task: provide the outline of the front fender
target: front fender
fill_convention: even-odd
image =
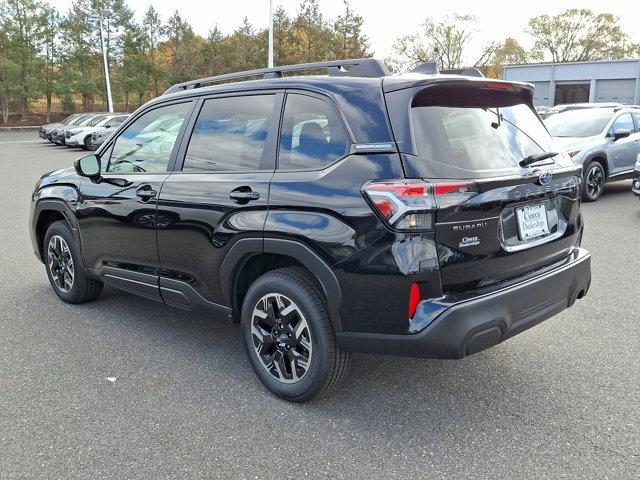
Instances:
[[[29,224],[30,226],[30,237],[34,252],[39,259],[43,262],[42,251],[42,242],[47,225],[43,223],[46,218],[51,218],[51,214],[54,213],[54,217],[61,217],[67,220],[71,227],[73,232],[76,245],[80,246],[80,239],[77,222],[75,214],[77,204],[79,200],[79,193],[76,187],[72,185],[50,185],[39,189],[34,192],[32,199]]]

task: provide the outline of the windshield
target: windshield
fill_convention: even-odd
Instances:
[[[414,104],[411,113],[413,131],[418,155],[423,166],[421,174],[433,177],[462,179],[483,176],[506,175],[523,172],[519,162],[530,155],[546,152],[558,151],[544,126],[529,106],[523,103],[511,104],[507,102],[486,100],[486,106],[482,106],[476,101],[469,107],[462,105],[459,97],[453,106],[440,105],[418,106]],[[567,163],[560,154],[545,162],[561,164]]]
[[[551,135],[555,137],[588,137],[597,135],[603,132],[612,115],[612,111],[608,109],[582,109],[563,112],[552,116],[544,121]]]

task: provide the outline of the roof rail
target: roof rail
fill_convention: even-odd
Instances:
[[[202,78],[173,85],[163,93],[166,94],[172,93],[189,89],[200,88],[206,85],[232,80],[245,79],[251,77],[276,78],[282,77],[284,72],[288,72],[321,69],[327,69],[328,76],[342,76],[375,78],[389,75],[389,72],[381,61],[373,58],[364,58],[362,59],[353,59],[329,61],[273,67],[226,74]],[[348,70],[343,67],[352,67]]]

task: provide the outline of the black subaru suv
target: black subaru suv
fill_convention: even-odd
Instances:
[[[227,317],[239,323],[248,358],[258,377],[273,393],[289,401],[305,402],[334,388],[347,370],[350,351],[449,359],[462,358],[495,345],[560,312],[586,294],[590,284],[590,254],[580,246],[584,226],[580,212],[581,170],[563,154],[558,154],[532,103],[532,85],[486,79],[476,69],[455,73],[439,72],[434,64],[423,64],[410,73],[391,76],[380,61],[364,59],[289,66],[213,77],[177,85],[137,110],[95,154],[80,158],[73,168],[44,175],[33,192],[30,225],[34,252],[44,264],[55,294],[68,303],[85,303],[97,297],[105,284],[186,310],[205,309],[214,317]],[[314,74],[292,76],[294,71]]]

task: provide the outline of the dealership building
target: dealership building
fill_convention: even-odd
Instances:
[[[614,102],[626,104],[640,104],[640,58],[630,60],[618,60],[586,62],[554,63],[547,63],[520,65],[512,65],[504,67],[503,76],[504,80],[531,82],[535,87],[534,102],[536,106],[552,106],[560,104],[590,102]]]

